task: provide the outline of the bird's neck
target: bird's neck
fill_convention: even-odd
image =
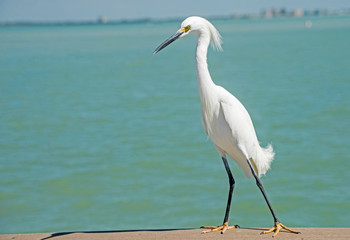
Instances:
[[[215,85],[212,80],[208,69],[207,58],[207,54],[208,48],[210,41],[210,37],[209,33],[201,33],[198,35],[198,39],[196,53],[196,60],[197,78],[200,95],[202,102],[205,100],[206,96],[211,92],[213,92],[209,90],[212,89]]]

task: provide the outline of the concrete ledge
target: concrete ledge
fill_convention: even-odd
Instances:
[[[202,229],[180,229],[136,230],[96,231],[74,232],[46,233],[24,234],[14,234],[0,235],[0,240],[44,240],[48,239],[53,240],[133,240],[187,240],[185,239],[194,240],[218,240],[216,239],[226,240],[253,240],[257,239],[262,240],[267,239],[272,240],[272,234],[260,235],[261,231],[268,230],[265,228],[240,228],[227,231],[224,235],[217,232],[206,234],[201,234]],[[294,234],[282,231],[279,234],[275,239],[281,240],[288,239],[310,240],[341,239],[350,239],[350,228],[293,228],[294,230],[302,232],[299,234]]]

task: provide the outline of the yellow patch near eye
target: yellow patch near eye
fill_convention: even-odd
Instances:
[[[188,26],[185,27],[180,29],[180,32],[188,32],[190,29],[191,28],[189,24]]]

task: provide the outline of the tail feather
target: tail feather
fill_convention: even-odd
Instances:
[[[274,158],[275,154],[273,148],[271,144],[270,144],[265,148],[260,148],[260,152],[259,150],[256,157],[254,160],[255,164],[256,164],[258,177],[260,178],[260,176],[266,174],[266,173],[269,169],[272,161]]]

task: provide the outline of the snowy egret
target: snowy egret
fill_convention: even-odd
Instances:
[[[281,224],[272,208],[259,178],[267,172],[274,157],[273,147],[269,144],[266,148],[262,148],[258,141],[252,121],[247,111],[238,99],[223,88],[215,84],[212,80],[208,70],[207,59],[207,51],[210,43],[218,50],[222,50],[221,45],[221,36],[214,26],[210,22],[203,18],[194,16],[188,18],[183,21],[179,30],[155,49],[154,55],[174,41],[189,34],[195,34],[197,37],[196,60],[197,79],[202,109],[201,108],[202,123],[207,134],[215,146],[223,161],[229,180],[229,194],[223,224],[219,226],[202,227],[210,230],[204,231],[203,233],[218,231],[224,232],[237,226],[229,226],[228,221],[232,195],[235,184],[226,156],[227,155],[231,158],[241,167],[248,178],[254,177],[257,185],[262,193],[272,215],[274,220],[274,226],[269,230],[262,233],[269,233],[274,232],[275,237],[282,228],[293,233],[299,233],[288,228]]]

